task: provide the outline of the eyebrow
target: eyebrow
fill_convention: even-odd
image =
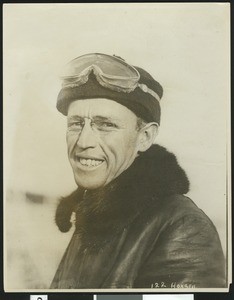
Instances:
[[[98,115],[93,117],[94,120],[106,121],[117,122],[115,121],[120,122],[120,120],[116,118],[110,117],[100,116]]]
[[[71,121],[69,120],[75,120],[84,119],[80,116],[76,115],[71,115],[73,116],[67,116],[67,120]]]
[[[97,115],[92,117],[93,120],[102,121],[118,122],[122,122],[117,118],[112,117],[108,117]],[[67,119],[70,121],[83,119],[86,118],[78,115],[70,115],[72,116],[68,116]]]

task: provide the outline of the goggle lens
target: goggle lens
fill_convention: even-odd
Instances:
[[[98,67],[103,73],[108,76],[125,77],[137,79],[140,77],[138,71],[134,67],[129,65],[122,60],[116,57],[103,54],[88,54],[79,57],[75,59],[68,63],[61,77],[71,77],[76,76],[83,72],[87,68],[93,65]]]
[[[98,54],[89,54],[76,58],[66,65],[65,69],[62,75],[63,83],[64,87],[68,86],[73,83],[76,82],[81,84],[86,82],[91,71],[93,71],[97,78],[97,79],[102,80],[107,85],[119,87],[121,88],[133,90],[139,80],[140,76],[138,71],[134,67],[129,65],[122,60],[116,57],[103,54]]]

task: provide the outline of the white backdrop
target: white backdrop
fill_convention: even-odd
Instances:
[[[59,73],[62,66],[70,60],[82,54],[97,52],[119,55],[129,63],[146,69],[164,88],[164,95],[162,99],[162,122],[157,142],[176,154],[180,163],[187,173],[191,182],[191,189],[189,196],[205,211],[215,224],[219,232],[224,250],[226,246],[227,147],[229,122],[230,90],[229,67],[230,63],[229,48],[229,6],[225,4],[210,3],[160,4],[153,3],[129,4],[15,4],[4,5],[3,51],[4,59],[4,175],[5,187],[15,190],[34,192],[56,197],[68,194],[76,187],[67,157],[65,140],[66,120],[55,108],[57,95],[60,88]]]

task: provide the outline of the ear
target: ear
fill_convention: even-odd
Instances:
[[[139,134],[139,138],[138,151],[140,152],[144,152],[149,149],[154,142],[158,133],[159,127],[159,125],[155,122],[150,122],[152,123],[147,123],[144,127],[140,129]]]

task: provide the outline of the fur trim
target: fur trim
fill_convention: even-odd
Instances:
[[[145,152],[140,154],[129,168],[105,187],[94,190],[86,191],[79,189],[66,198],[63,198],[57,208],[55,220],[60,230],[64,232],[69,230],[71,226],[70,219],[72,212],[76,210],[76,232],[81,235],[88,245],[91,243],[96,244],[104,239],[107,241],[113,237],[115,233],[127,226],[139,214],[148,206],[157,205],[167,196],[187,193],[189,189],[189,182],[184,170],[179,166],[175,156],[164,148],[158,145],[154,145]]]
[[[77,195],[79,198],[80,191],[77,190],[67,197],[65,197],[61,198],[56,210],[55,221],[57,225],[61,232],[65,232],[69,231],[72,225],[71,221],[70,221],[72,213],[76,211],[77,207]]]

